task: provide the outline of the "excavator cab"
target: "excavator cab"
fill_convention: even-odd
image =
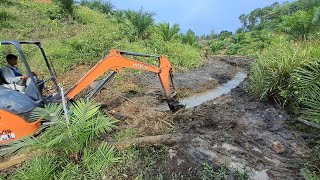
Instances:
[[[43,107],[47,104],[52,103],[60,103],[62,98],[66,98],[68,102],[72,102],[78,94],[106,72],[111,71],[111,73],[96,85],[91,92],[87,94],[86,99],[91,98],[94,94],[98,92],[123,68],[127,68],[150,72],[157,74],[159,78],[170,110],[175,111],[185,107],[178,101],[173,82],[172,68],[170,62],[163,56],[150,55],[132,52],[122,51],[112,49],[108,55],[102,59],[75,84],[69,90],[62,94],[59,87],[53,65],[48,59],[42,46],[39,41],[20,41],[13,40],[9,41],[0,41],[1,46],[11,45],[16,48],[23,64],[29,77],[30,82],[25,91],[16,88],[8,87],[4,78],[0,76],[0,145],[37,133],[41,125],[42,119],[30,121],[29,116],[31,111],[38,107]],[[48,78],[39,83],[35,78],[24,53],[23,54],[22,45],[36,45],[40,50],[49,73]],[[128,58],[130,57],[148,57],[155,58],[159,61],[159,66],[150,65],[146,63]],[[47,93],[44,95],[39,87],[50,81],[54,88],[50,88],[56,90],[56,93]],[[33,92],[28,94],[28,86],[33,86]]]
[[[27,74],[29,78],[28,81],[29,81],[28,86],[33,88],[28,88],[15,84],[11,84],[7,83],[2,75],[1,68],[0,71],[1,76],[0,79],[0,86],[6,88],[18,91],[24,94],[32,99],[37,105],[42,106],[48,103],[50,103],[46,96],[45,97],[42,93],[42,89],[38,87],[44,86],[45,82],[51,81],[53,85],[54,85],[56,90],[58,90],[58,84],[56,78],[56,72],[55,74],[51,61],[50,63],[41,44],[39,41],[16,41],[12,40],[14,41],[0,41],[0,45],[3,46],[13,46],[16,48],[20,58],[26,71],[26,76]],[[22,49],[22,45],[33,45],[37,46],[40,50],[44,60],[49,72],[49,78],[40,82],[41,81],[37,81],[31,69],[24,53]]]

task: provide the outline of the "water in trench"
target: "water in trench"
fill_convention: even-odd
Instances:
[[[247,72],[246,72],[243,70],[239,70],[235,76],[229,81],[228,82],[217,87],[211,90],[191,96],[181,99],[180,100],[181,103],[186,105],[186,108],[192,108],[198,106],[207,101],[212,100],[224,94],[228,93],[234,88],[238,86],[247,76]]]
[[[225,83],[213,89],[184,98],[180,99],[180,102],[185,105],[186,105],[186,109],[191,108],[198,106],[207,101],[213,100],[214,99],[224,94],[225,94],[229,93],[232,89],[238,86],[247,76],[247,72],[243,69],[239,69],[237,73],[232,79]],[[170,110],[166,103],[157,106],[156,109],[158,111],[166,111]]]

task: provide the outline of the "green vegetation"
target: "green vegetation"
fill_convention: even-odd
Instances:
[[[94,0],[90,1],[86,0],[82,0],[80,4],[80,5],[89,7],[89,8],[100,12],[105,14],[109,14],[113,12],[114,6],[113,7],[112,3],[108,2],[104,2],[100,0]]]
[[[234,179],[243,180],[250,180],[253,174],[250,170],[244,168],[244,169],[231,170],[229,169],[227,164],[226,163],[220,167],[215,169],[210,165],[207,163],[203,163],[202,166],[203,169],[202,174],[202,180],[207,180],[211,179],[220,180]]]
[[[43,109],[37,109],[31,114],[34,119],[42,117],[48,121],[43,126],[46,130],[36,138],[30,137],[14,142],[8,147],[3,149],[1,153],[10,154],[19,152],[34,151],[38,152],[35,158],[25,164],[12,175],[10,179],[95,179],[101,179],[107,170],[111,168],[116,163],[121,161],[115,150],[111,145],[104,143],[97,145],[93,145],[101,135],[111,131],[115,126],[116,121],[103,115],[99,110],[99,106],[92,102],[86,102],[79,100],[69,108],[73,113],[66,118],[63,112],[61,105],[50,105]]]
[[[319,22],[320,16],[320,2],[316,0],[299,0],[291,3],[287,2],[281,5],[278,2],[264,8],[259,8],[248,14],[242,14],[239,18],[243,26],[235,33],[223,31],[219,34],[212,33],[211,35],[205,35],[200,38],[208,41],[211,53],[217,54],[221,53],[231,55],[248,55],[257,57],[261,51],[267,48],[279,43],[279,41],[288,40],[317,40],[320,33],[320,26]]]
[[[5,3],[1,3],[0,14],[1,24],[0,35],[0,39],[34,39],[41,40],[47,52],[48,56],[53,62],[57,70],[61,72],[79,64],[88,64],[95,63],[108,53],[111,48],[151,54],[164,54],[178,68],[190,68],[195,67],[201,64],[200,47],[194,45],[195,35],[188,40],[182,40],[183,35],[176,31],[176,25],[171,35],[167,34],[171,39],[169,42],[164,36],[164,28],[154,22],[154,13],[144,11],[122,10],[116,11],[111,3],[96,0],[92,1],[81,1],[79,5],[69,0],[55,0],[52,4],[40,3],[29,0],[17,1],[19,0],[6,0]],[[24,50],[28,52],[29,58],[34,62],[35,66],[39,65],[40,55],[35,49],[25,47]],[[156,63],[156,59],[145,59],[149,63]],[[2,55],[13,50],[7,48]]]

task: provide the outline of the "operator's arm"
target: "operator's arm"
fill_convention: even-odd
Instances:
[[[1,71],[2,71],[3,76],[6,81],[11,84],[16,83],[22,78],[20,77],[16,77],[14,73],[10,68],[5,66],[6,67],[3,67]]]

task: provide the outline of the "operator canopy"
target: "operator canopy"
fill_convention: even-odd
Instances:
[[[0,109],[16,114],[20,114],[23,113],[28,112],[37,107],[37,105],[32,99],[25,95],[17,91],[13,90],[3,87],[0,86]]]

